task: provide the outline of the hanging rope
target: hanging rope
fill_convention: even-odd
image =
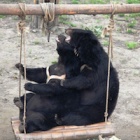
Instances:
[[[112,31],[114,28],[114,17],[115,11],[116,9],[114,5],[113,6],[113,11],[110,17],[110,22],[108,26],[107,31],[109,34],[109,39],[108,54],[108,69],[107,84],[106,98],[106,102],[105,115],[104,113],[105,118],[105,122],[107,122],[108,114],[108,106],[109,92],[110,77],[110,69],[111,59],[113,56],[113,44],[112,35]]]
[[[19,3],[19,6],[21,10],[21,13],[19,17],[22,19],[18,24],[17,27],[17,29],[21,36],[20,49],[20,63],[21,65],[22,57],[22,51],[23,37],[23,30],[24,24],[25,24],[23,20],[25,20],[25,8],[22,7],[26,7],[21,3]],[[21,95],[21,73],[19,70],[19,98]]]
[[[49,43],[50,35],[50,31],[53,25],[50,24],[54,21],[55,17],[55,4],[53,3],[40,3],[40,5],[44,13],[43,21],[42,25],[42,29],[45,33],[46,35],[48,32],[48,41]]]
[[[20,32],[21,36],[20,51],[20,63],[21,65],[22,57],[22,48],[24,52],[24,75],[25,79],[24,81],[26,84],[26,55],[25,40],[26,25],[25,21],[26,13],[26,4],[22,3],[19,3],[19,6],[21,10],[21,15],[19,16],[21,19],[21,20],[18,24],[18,29]],[[26,92],[25,90],[24,99],[24,113],[23,118],[24,132],[26,135],[26,127],[25,129],[26,123],[25,124],[26,120]],[[21,96],[21,73],[20,71],[19,78],[19,96]]]
[[[112,34],[112,30],[114,30],[114,17],[113,16],[115,14],[116,8],[115,4],[112,4],[112,9],[113,9],[113,11],[110,17],[109,25],[108,26],[104,28],[104,30],[102,32],[101,36],[103,39],[104,37],[109,34],[109,38],[110,38],[110,32],[111,32],[111,34]],[[112,42],[112,35],[111,35],[111,56],[113,58],[113,42]],[[110,53],[108,52],[108,53]],[[109,49],[109,48],[108,49]],[[109,51],[109,50],[108,50]]]

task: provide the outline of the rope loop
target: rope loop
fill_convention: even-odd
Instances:
[[[112,20],[114,15],[115,14],[116,10],[116,8],[117,8],[115,4],[114,2],[112,5],[112,10],[113,8],[112,13],[110,17]]]
[[[40,5],[42,9],[42,10],[44,13],[42,25],[42,29],[44,33],[45,31],[45,35],[48,31],[48,43],[49,41],[50,33],[51,27],[52,29],[52,24],[50,24],[54,21],[55,17],[55,4],[53,3],[40,3]]]
[[[54,3],[40,3],[40,5],[44,13],[44,21],[46,22],[50,22],[54,21],[55,15],[55,7]]]
[[[23,20],[25,20],[26,16],[26,4],[24,3],[18,3],[19,7],[21,11],[21,14],[18,16]]]
[[[113,9],[112,7],[113,10],[110,16],[110,18],[109,23],[107,27],[104,27],[104,28],[102,32],[101,37],[104,38],[108,33],[109,35],[111,31],[112,32],[114,29],[114,16],[116,9],[116,8],[115,4],[112,4]]]
[[[17,27],[19,32],[20,31],[21,33],[25,32],[26,28],[26,22],[22,20],[20,21],[19,22]]]

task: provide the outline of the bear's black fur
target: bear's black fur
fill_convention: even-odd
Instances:
[[[36,85],[29,83],[25,84],[25,89],[27,89],[33,91],[35,90],[37,92],[26,94],[26,102],[27,106],[26,115],[26,132],[28,133],[39,130],[47,130],[55,126],[62,124],[58,117],[67,111],[68,111],[74,108],[79,105],[79,94],[76,93],[76,90],[68,89],[66,89],[60,86],[60,80],[58,79],[51,79],[46,85],[47,78],[48,78],[46,74],[46,68],[26,68],[26,76],[28,80],[33,81],[34,81],[41,84],[34,84]],[[75,55],[73,49],[65,40],[66,37],[65,37],[61,35],[59,37],[58,35],[57,50],[58,54],[60,54],[59,58],[58,63],[54,64],[49,67],[49,74],[52,75],[56,75],[60,76],[64,74],[66,74],[66,78],[74,76],[76,76],[76,72],[78,74],[80,70],[80,66],[78,66],[80,61],[78,59]],[[19,128],[19,129],[22,133],[24,129],[23,124],[23,112],[24,96],[21,96],[21,98],[14,98],[14,102],[20,109],[20,118],[21,124]],[[16,64],[16,66],[20,71],[23,76],[24,76],[24,68],[22,64]],[[68,71],[66,67],[65,71],[64,64],[67,68],[67,64],[69,67]],[[75,70],[74,67],[74,62],[75,64]],[[39,94],[34,94],[34,93],[38,93]]]
[[[95,35],[90,31],[78,29],[69,29],[65,31],[70,37],[70,41],[68,44],[63,38],[63,42],[60,38],[57,44],[59,46],[57,50],[60,56],[61,57],[71,61],[62,61],[65,67],[66,79],[60,82],[60,80],[54,80],[54,82],[50,82],[46,85],[43,80],[41,84],[37,84],[27,83],[24,88],[35,93],[27,103],[27,116],[26,125],[27,132],[30,132],[38,130],[47,130],[55,126],[60,125],[84,125],[91,124],[104,121],[104,117],[106,98],[106,92],[108,64],[108,57]],[[119,82],[116,70],[115,70],[111,63],[110,74],[109,99],[108,112],[108,117],[110,116],[114,109],[117,101],[119,89]],[[69,51],[67,50],[72,51],[72,57],[69,55],[65,55],[65,51]],[[47,77],[43,71],[44,76],[42,76],[42,80],[45,76],[46,79]],[[34,76],[38,75],[37,71],[35,71]],[[54,119],[54,117],[57,113],[57,120]],[[27,74],[27,78],[30,80],[28,77],[28,71]]]

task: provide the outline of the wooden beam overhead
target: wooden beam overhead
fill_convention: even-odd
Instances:
[[[108,4],[56,4],[55,7],[55,14],[58,15],[67,15],[84,14],[92,15],[101,14],[111,14],[115,8],[115,14],[126,13],[140,13],[140,4],[114,4],[116,5]],[[22,12],[18,4],[0,4],[0,15],[21,15],[22,13]],[[44,14],[42,10],[40,5],[38,4],[26,4],[26,12],[25,10],[26,15],[42,15]]]

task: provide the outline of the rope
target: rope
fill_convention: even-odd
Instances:
[[[20,30],[21,32],[21,36],[20,49],[20,63],[21,65],[22,57],[22,45],[23,39],[22,41],[23,35],[22,37],[23,33],[22,35],[22,30]],[[19,66],[19,99],[21,96],[21,71]],[[19,28],[17,29],[20,29],[20,24],[19,22],[18,25]]]
[[[113,17],[115,13],[116,8],[114,7],[113,11],[110,17],[110,22],[108,26],[108,30],[107,30],[109,34],[109,40],[108,55],[108,69],[107,84],[106,99],[106,103],[105,112],[104,117],[105,115],[105,122],[107,122],[108,114],[108,106],[109,92],[110,78],[110,71],[111,59],[113,56],[113,46],[112,35],[112,31],[114,28],[114,18]]]
[[[26,82],[26,52],[25,39],[25,33],[25,31],[23,35],[24,35],[23,37],[24,39],[23,43],[24,51],[24,80],[25,78],[24,83],[25,86]],[[26,133],[26,127],[25,129],[26,123],[26,90],[23,92],[25,93],[24,96],[24,114],[23,118],[24,130],[25,135]]]
[[[113,15],[115,14],[116,8],[115,4],[112,4],[112,7],[113,11],[110,17],[109,25],[103,29],[101,36],[103,39],[108,33],[109,35],[110,38],[110,31],[111,33],[113,29],[114,31],[114,20]],[[113,43],[111,43],[111,56],[113,59]],[[111,40],[112,42],[112,39]],[[109,50],[108,49],[108,51],[109,51]]]
[[[40,5],[42,9],[42,10],[44,13],[43,21],[42,25],[42,29],[45,33],[45,35],[48,31],[48,43],[49,41],[50,35],[50,31],[52,27],[53,26],[49,23],[52,23],[54,21],[55,17],[55,4],[53,3],[40,3]]]
[[[22,56],[22,48],[24,48],[23,52],[24,50],[24,75],[25,79],[24,81],[26,84],[26,55],[25,51],[26,53],[25,44],[25,35],[26,27],[25,27],[26,25],[25,20],[24,22],[26,15],[26,11],[25,13],[26,9],[26,4],[20,3],[19,2],[19,6],[21,10],[22,14],[20,16],[21,20],[18,24],[18,30],[20,31],[21,35],[21,41],[20,46],[21,44],[20,49],[20,62],[21,64]],[[26,119],[26,92],[25,90],[24,99],[24,113],[23,118],[24,132],[26,135],[26,130],[25,125],[26,127],[26,121],[25,123]],[[21,96],[21,73],[20,71],[19,78],[19,96]]]
[[[21,11],[21,15],[19,15],[22,20],[25,20],[26,14],[26,4],[24,3],[18,3],[19,7]]]

